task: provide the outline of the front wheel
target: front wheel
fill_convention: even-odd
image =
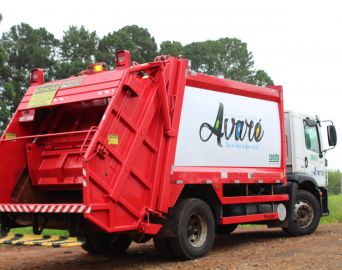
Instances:
[[[293,209],[294,213],[295,221],[289,216],[288,223],[288,227],[282,229],[292,236],[298,236],[307,235],[313,233],[319,225],[320,217],[320,206],[318,201],[315,196],[311,193],[307,191],[303,190],[299,190],[296,195],[296,201]]]

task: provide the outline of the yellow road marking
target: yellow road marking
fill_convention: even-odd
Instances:
[[[11,235],[3,236],[0,238],[0,244],[4,244],[6,241],[10,241],[10,240],[15,238],[16,236],[12,234]]]
[[[42,243],[54,241],[60,240],[62,238],[59,236],[51,236],[50,238],[42,239],[43,238],[36,240],[30,241],[26,241],[22,244],[25,245],[29,246],[40,245]]]
[[[85,243],[84,242],[82,239],[79,239],[75,237],[69,237],[69,238],[64,240],[51,242],[46,242],[42,243],[42,246],[63,247],[71,247],[80,246]]]
[[[85,241],[76,237],[67,237],[52,235],[53,236],[41,235],[29,235],[11,234],[7,234],[9,235],[0,237],[0,244],[24,245],[29,246],[35,246],[58,247],[75,247],[83,245]]]
[[[16,240],[11,241],[11,244],[14,245],[18,243],[18,242],[22,242],[35,240],[42,239],[42,236],[40,235],[24,235],[24,236]]]

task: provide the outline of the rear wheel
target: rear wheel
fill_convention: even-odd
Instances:
[[[215,224],[213,214],[207,203],[199,199],[185,199],[177,203],[172,217],[175,223],[176,237],[167,239],[167,242],[172,252],[177,258],[183,260],[197,258],[206,255],[213,245],[215,234]]]
[[[83,244],[82,248],[91,254],[106,254],[111,255],[120,254],[126,251],[130,245],[132,241],[126,234],[113,234],[97,233],[93,233],[95,234],[90,234],[86,236],[86,240],[85,244]]]
[[[296,195],[296,200],[295,205],[293,211],[294,211],[295,221],[290,217],[288,220],[288,227],[283,229],[284,231],[292,236],[298,236],[307,235],[313,233],[319,225],[320,217],[320,206],[318,201],[315,196],[311,193],[307,191],[303,190],[299,190]]]
[[[153,238],[154,245],[160,255],[167,259],[173,259],[175,256],[172,251],[168,242],[169,240],[169,238],[162,238],[157,237]]]

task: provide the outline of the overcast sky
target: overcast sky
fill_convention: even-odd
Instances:
[[[340,145],[328,153],[329,167],[342,169],[342,103],[340,99],[342,91],[341,81],[342,77],[342,1],[304,1],[244,0],[177,1],[137,1],[133,0],[125,1],[47,1],[24,1],[13,0],[1,2],[0,9],[3,19],[0,25],[0,33],[7,31],[12,25],[25,22],[34,27],[44,27],[59,39],[70,25],[84,25],[87,29],[96,31],[100,37],[124,26],[134,24],[147,28],[159,44],[165,40],[178,40],[184,45],[191,42],[226,37],[236,37],[247,43],[249,50],[253,53],[256,68],[263,69],[271,76],[275,83],[283,85],[284,89],[285,109],[297,111],[314,115],[318,114],[323,119],[333,119],[338,131]]]

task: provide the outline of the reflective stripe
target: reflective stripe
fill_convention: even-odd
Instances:
[[[89,213],[90,211],[90,207],[86,205],[82,204],[27,204],[0,204],[0,212],[9,212],[30,213],[86,213],[84,212]]]
[[[59,213],[63,205],[62,205],[58,206],[58,207],[55,212],[58,213]]]
[[[82,213],[86,206],[84,205],[82,205],[78,210],[77,212],[80,213]]]
[[[48,207],[48,205],[45,205],[42,210],[41,212],[43,213],[46,212],[46,211]]]
[[[62,212],[65,213],[67,212],[70,207],[70,205],[66,205]]]
[[[74,213],[77,208],[77,205],[74,205],[70,211],[70,213]]]
[[[35,210],[35,212],[39,212],[39,211],[42,207],[42,205],[38,205]]]
[[[20,205],[17,205],[17,209],[19,212],[23,212],[23,211]]]

